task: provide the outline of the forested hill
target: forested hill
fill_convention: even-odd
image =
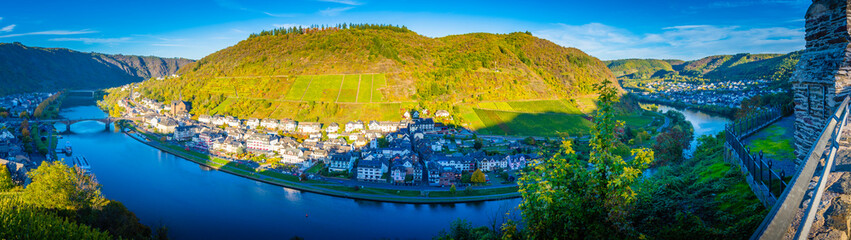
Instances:
[[[601,61],[574,48],[566,48],[527,33],[496,34],[474,33],[434,38],[425,37],[403,27],[372,25],[354,25],[343,27],[281,29],[255,34],[233,46],[216,52],[182,69],[178,80],[147,83],[144,92],[153,98],[161,100],[176,99],[181,89],[183,98],[194,102],[203,115],[221,102],[210,102],[206,99],[222,99],[232,97],[250,97],[256,99],[275,99],[282,93],[305,91],[299,79],[308,78],[315,80],[304,80],[304,84],[311,84],[305,94],[294,93],[289,100],[313,99],[314,90],[318,91],[316,99],[322,102],[343,102],[352,93],[352,101],[361,102],[362,94],[356,93],[365,89],[356,83],[381,78],[381,85],[369,85],[375,89],[370,95],[379,96],[383,102],[418,102],[449,103],[535,99],[562,99],[593,92],[593,84],[605,79],[614,80],[614,76]],[[343,75],[343,84],[333,79],[338,86],[318,87],[329,75]],[[344,85],[356,81],[350,90]],[[377,74],[366,79],[363,74]],[[257,80],[263,77],[276,78],[267,80]],[[265,87],[252,89],[260,84]],[[227,81],[217,79],[232,78]]]
[[[62,48],[50,48],[30,47],[17,43],[0,43],[0,86],[0,95],[22,92],[43,91],[53,91],[66,88],[73,89],[97,89],[117,86],[154,77],[168,76],[176,73],[179,68],[192,62],[192,60],[179,58],[165,58],[122,55],[111,55],[96,53],[85,53]]]
[[[619,79],[664,79],[699,80],[721,81],[726,80],[761,79],[785,82],[789,79],[800,56],[800,51],[784,54],[749,54],[723,55],[711,56],[692,61],[645,59],[630,59],[607,61],[606,64]]]

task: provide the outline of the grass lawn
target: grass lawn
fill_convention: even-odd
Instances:
[[[654,122],[654,117],[659,118],[663,117],[657,113],[653,113],[648,111],[643,113],[635,113],[628,115],[620,115],[616,116],[616,119],[624,121],[625,125],[630,127],[634,129],[647,128],[647,130],[651,130],[650,125]]]
[[[513,193],[518,191],[518,187],[513,187],[498,188],[484,189],[475,189],[468,193],[462,188],[457,189],[455,195],[448,191],[433,191],[429,193],[429,197],[451,197],[470,196],[493,195],[500,194]]]
[[[323,169],[324,165],[324,164],[320,162],[321,163],[315,164],[310,168],[306,171],[306,173],[311,174],[316,174]]]
[[[763,151],[766,157],[777,160],[784,161],[795,160],[794,149],[791,140],[787,135],[787,129],[776,125],[772,125],[762,130],[759,134],[765,136],[753,140],[747,145],[751,147],[751,153],[756,153]]]

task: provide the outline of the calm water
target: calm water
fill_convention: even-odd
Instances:
[[[731,123],[730,119],[723,117],[712,115],[702,112],[689,109],[679,109],[664,105],[658,105],[660,110],[664,112],[672,110],[680,112],[684,114],[686,120],[692,123],[694,130],[694,138],[689,148],[685,153],[687,157],[691,157],[691,156],[695,150],[697,144],[697,140],[700,136],[707,135],[714,135],[720,132],[722,132],[727,124]]]
[[[73,134],[65,135],[60,144],[70,140],[75,154],[84,156],[91,162],[92,170],[103,187],[103,193],[107,198],[121,201],[141,219],[142,223],[155,227],[163,225],[169,228],[170,237],[177,239],[288,239],[296,235],[308,239],[372,239],[381,238],[404,239],[429,239],[441,230],[447,229],[451,221],[462,217],[472,222],[474,226],[489,226],[489,221],[495,216],[501,216],[520,204],[518,199],[462,204],[400,204],[353,200],[297,191],[246,179],[222,172],[202,170],[199,165],[147,146],[121,133],[103,131],[104,126],[97,122],[81,122],[71,126]],[[94,106],[81,106],[64,110],[62,116],[72,119],[103,117],[104,113]],[[57,129],[65,129],[61,124],[57,124]]]

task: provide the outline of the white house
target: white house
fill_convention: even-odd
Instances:
[[[156,124],[156,128],[158,132],[165,133],[173,133],[178,126],[178,123],[173,119],[167,118],[167,119],[160,121]]]
[[[198,119],[198,122],[204,123],[206,124],[210,124],[212,121],[212,117],[208,115],[200,115]]]
[[[450,117],[450,113],[446,110],[439,110],[435,112],[435,117]]]
[[[340,129],[339,124],[335,123],[330,123],[332,124],[329,124],[326,130],[327,133],[335,133],[339,131]]]
[[[364,130],[364,124],[362,121],[358,120],[359,121],[351,121],[345,124],[345,131],[348,132],[360,131]]]
[[[284,148],[286,149],[282,149],[279,153],[281,156],[281,160],[279,160],[283,163],[290,164],[300,164],[305,161],[305,158],[304,153],[302,150],[295,148]]]
[[[278,129],[279,127],[279,120],[275,119],[264,119],[260,122],[260,126],[261,126],[266,129]]]
[[[260,120],[255,118],[249,118],[249,119],[245,121],[245,125],[252,129],[257,129],[261,124]]]
[[[278,139],[276,136],[266,134],[256,133],[248,135],[246,143],[247,148],[256,150],[269,151],[275,151],[273,146],[277,143]]]
[[[358,162],[357,171],[357,179],[360,181],[379,181],[383,180],[383,174],[388,171],[388,165],[385,160],[377,160],[362,160]]]
[[[195,130],[194,126],[179,126],[175,128],[173,136],[174,139],[180,141],[190,140],[194,135],[195,137]]]
[[[298,123],[298,122],[291,120],[284,120],[282,124],[283,124],[285,130],[289,132],[292,132],[296,130],[299,124]]]
[[[300,123],[298,126],[298,132],[305,133],[316,133],[320,132],[321,128],[321,123],[313,122],[303,122],[305,123]]]

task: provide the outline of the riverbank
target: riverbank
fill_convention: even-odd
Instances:
[[[639,96],[635,98],[640,102],[638,103],[647,104],[655,104],[666,105],[674,108],[678,108],[687,109],[689,108],[706,113],[708,113],[727,118],[733,118],[738,108],[732,108],[710,105],[701,105],[691,104],[675,101],[662,100],[658,99],[643,97]]]
[[[516,190],[517,186],[490,188],[473,188],[470,194],[480,193],[480,195],[456,196],[466,194],[464,190],[458,190],[452,197],[450,191],[432,190],[424,190],[420,191],[374,188],[376,187],[359,188],[321,181],[311,180],[303,181],[294,181],[283,178],[298,180],[298,177],[270,171],[257,172],[250,168],[231,165],[229,161],[182,149],[180,147],[161,142],[153,138],[146,140],[132,132],[128,132],[121,128],[123,133],[144,144],[206,167],[245,178],[278,186],[331,196],[362,200],[399,203],[435,203],[433,204],[475,202],[519,198],[520,194]],[[133,127],[138,134],[144,134],[139,130]],[[373,192],[371,193],[359,193],[361,192]]]

